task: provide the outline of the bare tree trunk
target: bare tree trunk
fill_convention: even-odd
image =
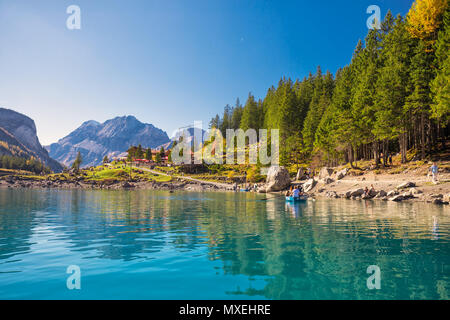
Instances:
[[[383,167],[386,167],[387,163],[387,146],[388,142],[385,138],[385,140],[383,140],[383,150],[382,148],[383,156]]]
[[[353,148],[354,147],[350,146],[349,145],[348,154],[349,161],[351,168],[354,168],[353,161],[354,160],[353,157],[354,159],[353,154]]]
[[[421,114],[420,128],[421,134],[421,159],[424,159],[425,157],[425,115],[423,111]]]
[[[405,163],[407,162],[406,151],[406,145],[407,133],[405,132],[401,134],[400,139],[401,158],[401,163]]]
[[[374,141],[373,144],[373,153],[375,161],[375,167],[378,168],[379,166],[379,145],[378,141]]]

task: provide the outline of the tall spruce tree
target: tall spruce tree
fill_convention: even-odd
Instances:
[[[259,118],[258,109],[258,105],[254,97],[250,92],[246,103],[243,109],[243,112],[241,120],[240,127],[242,129],[245,131],[249,129],[253,129],[258,130]]]
[[[443,26],[438,35],[438,38],[435,47],[435,66],[437,70],[436,76],[431,85],[431,91],[433,95],[433,101],[431,105],[431,116],[439,121],[442,126],[447,126],[450,119],[450,54],[449,56],[450,48],[450,5],[448,5],[443,21]]]
[[[384,163],[386,163],[388,141],[400,137],[403,139],[407,128],[407,114],[405,111],[406,98],[409,94],[408,90],[410,81],[409,74],[409,67],[411,55],[412,41],[406,29],[406,25],[401,16],[398,16],[392,29],[385,37],[383,41],[383,47],[380,53],[380,59],[382,60],[376,85],[375,104],[377,109],[376,110],[374,126],[372,131],[376,138],[383,141],[383,147]],[[401,148],[402,158],[406,158],[406,152],[405,148]]]
[[[411,94],[407,97],[406,108],[408,112],[410,112],[415,121],[415,124],[418,128],[420,139],[419,143],[421,152],[421,158],[424,159],[426,154],[426,133],[427,119],[429,116],[431,108],[431,97],[430,84],[433,79],[434,75],[433,71],[431,67],[433,62],[433,54],[427,50],[427,44],[419,39],[414,51],[414,55],[411,60],[410,71],[412,89]]]
[[[321,109],[320,102],[322,96],[324,91],[324,87],[323,83],[324,81],[322,72],[320,66],[319,66],[313,80],[314,91],[313,92],[308,112],[305,119],[302,131],[302,135],[305,149],[308,153],[312,153],[313,145],[315,138],[315,132],[323,114]]]
[[[232,124],[231,127],[236,130],[237,129],[240,127],[241,120],[242,116],[243,108],[240,102],[239,98],[237,98],[236,101],[235,105],[232,112],[231,121]]]

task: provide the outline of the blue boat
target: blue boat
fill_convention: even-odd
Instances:
[[[286,196],[286,201],[291,202],[296,202],[305,201],[309,198],[308,197],[307,195],[301,195],[303,196],[296,197],[290,196]]]

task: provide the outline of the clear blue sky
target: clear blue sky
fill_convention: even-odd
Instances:
[[[0,0],[0,105],[23,113],[34,119],[38,128],[38,135],[43,145],[55,142],[88,120],[104,121],[116,116],[133,115],[143,122],[149,122],[171,134],[177,128],[201,119],[205,124],[228,103],[233,105],[237,96],[244,103],[249,91],[258,97],[263,97],[270,86],[277,83],[281,77],[302,78],[320,64],[323,70],[334,72],[340,67],[348,64],[357,41],[367,34],[366,20],[370,16],[366,12],[368,5],[379,5],[383,18],[389,8],[395,14],[406,14],[412,4],[412,0],[320,0],[316,1],[212,0],[52,0]],[[81,8],[81,30],[67,30],[66,25],[66,8],[74,3]]]

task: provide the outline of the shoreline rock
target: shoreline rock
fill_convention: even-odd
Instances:
[[[273,166],[271,167],[270,167],[267,174],[266,185],[266,193],[276,191],[282,191],[289,187],[291,184],[290,176],[288,171],[285,167],[281,166]]]

